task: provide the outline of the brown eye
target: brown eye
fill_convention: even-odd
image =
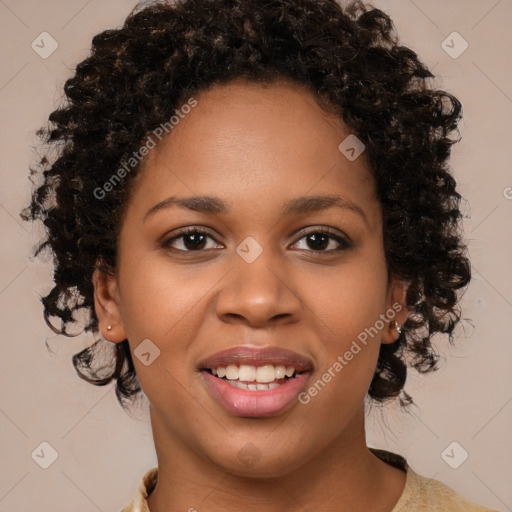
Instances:
[[[336,234],[332,233],[332,231],[328,229],[316,229],[310,231],[302,236],[299,240],[306,240],[307,246],[316,252],[326,252],[339,251],[351,248],[352,244],[346,239]]]
[[[185,252],[198,252],[210,248],[215,248],[213,247],[206,247],[208,239],[215,240],[208,232],[194,228],[189,228],[165,240],[161,243],[160,247]],[[176,247],[177,244],[180,247]]]
[[[330,229],[326,228],[322,229],[317,228],[306,232],[301,232],[300,240],[293,245],[295,245],[302,240],[306,240],[306,247],[298,248],[301,250],[309,250],[320,253],[330,253],[345,250],[354,247],[352,243],[342,236],[333,233]],[[197,228],[192,227],[184,230],[165,240],[161,243],[161,247],[169,250],[181,252],[202,252],[207,249],[214,249],[219,247],[212,246],[208,247],[208,239],[216,242],[215,238],[208,232]]]

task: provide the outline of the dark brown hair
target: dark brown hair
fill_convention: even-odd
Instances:
[[[402,406],[413,401],[403,389],[408,365],[421,372],[436,370],[439,357],[430,341],[435,333],[445,333],[452,344],[454,327],[460,319],[457,292],[470,281],[470,267],[460,232],[460,197],[447,163],[462,109],[459,101],[451,94],[430,87],[428,80],[434,76],[412,50],[400,44],[389,15],[358,0],[343,6],[333,0],[181,0],[174,2],[153,2],[134,9],[121,28],[104,31],[93,38],[90,56],[77,65],[75,73],[64,85],[64,104],[50,115],[48,127],[38,132],[49,148],[33,173],[41,179],[23,216],[24,220],[43,220],[47,235],[35,254],[47,247],[54,257],[54,288],[42,299],[45,320],[55,332],[71,336],[67,329],[81,309],[88,315],[83,330],[98,333],[98,320],[94,310],[92,275],[98,260],[107,272],[115,273],[117,240],[129,187],[137,168],[102,199],[94,193],[140,146],[146,135],[171,117],[185,99],[202,90],[238,78],[270,83],[283,78],[307,87],[319,98],[327,98],[354,134],[366,145],[365,155],[373,171],[382,208],[385,256],[389,272],[410,282],[406,300],[411,312],[397,343],[383,344],[369,394],[377,403],[399,395]],[[102,339],[73,357],[73,362],[80,377],[99,386],[115,380],[117,397],[123,407],[141,391],[127,341],[112,345],[111,362],[98,368]],[[60,327],[53,326],[51,317],[60,321]]]

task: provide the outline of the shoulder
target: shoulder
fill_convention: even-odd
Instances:
[[[425,477],[415,472],[408,464],[405,458],[397,454],[380,449],[373,448],[369,448],[371,452],[385,462],[406,472],[407,476],[404,489],[392,512],[435,512],[439,511],[448,512],[498,512],[494,510],[470,501],[457,493],[451,488],[445,484],[432,478]]]
[[[406,488],[409,487],[406,497],[403,494],[401,499],[393,511],[396,512],[409,510],[428,511],[441,510],[445,512],[496,512],[491,509],[470,501],[457,493],[451,488],[445,484],[437,480],[425,477],[416,473],[408,465],[407,470],[407,479]],[[402,498],[406,498],[402,504]]]
[[[387,451],[370,448],[373,453],[386,462],[405,471],[407,475],[406,483],[401,496],[391,512],[435,512],[439,511],[448,512],[498,512],[470,501],[457,493],[447,485],[437,480],[425,477],[415,472],[401,456]],[[158,468],[154,467],[148,471],[141,480],[135,496],[129,505],[123,508],[121,512],[149,512],[146,499],[155,487],[158,477]]]
[[[147,503],[147,498],[156,485],[158,478],[158,467],[154,467],[147,471],[142,478],[135,494],[131,502],[120,511],[123,512],[150,512]]]

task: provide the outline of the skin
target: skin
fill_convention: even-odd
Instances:
[[[337,147],[351,133],[338,116],[325,113],[309,90],[285,81],[265,86],[239,80],[196,94],[197,105],[147,157],[135,181],[120,233],[118,266],[115,276],[94,272],[95,304],[103,337],[115,343],[128,339],[132,353],[144,339],[150,339],[162,352],[148,367],[133,356],[138,377],[148,399],[159,469],[159,482],[147,501],[152,512],[238,510],[275,512],[306,510],[391,512],[405,485],[406,473],[383,462],[368,451],[365,440],[364,401],[376,366],[380,343],[394,343],[398,332],[388,323],[306,406],[297,402],[283,413],[271,418],[241,418],[228,413],[210,394],[197,367],[200,360],[236,345],[281,346],[311,359],[315,368],[308,387],[342,356],[358,336],[394,304],[403,307],[393,318],[403,325],[407,317],[404,282],[394,277],[388,281],[383,244],[381,206],[375,194],[375,183],[364,154],[350,162]],[[367,220],[351,209],[334,208],[284,217],[281,211],[285,201],[304,196],[337,194],[360,206]],[[170,196],[185,197],[195,195],[216,196],[231,207],[227,213],[197,212],[175,206],[161,209],[144,219],[149,209]],[[190,237],[179,238],[168,248],[158,244],[188,225],[203,229],[211,235],[195,252]],[[328,225],[335,235],[348,237],[354,246],[347,249],[330,237],[319,247],[300,230],[307,227],[309,235]],[[264,251],[254,262],[248,264],[235,250],[248,235],[254,238]],[[250,466],[237,454],[249,441],[258,461]]]

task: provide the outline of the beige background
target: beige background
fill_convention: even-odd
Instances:
[[[2,247],[0,269],[1,346],[0,371],[0,512],[116,511],[129,502],[142,476],[156,461],[146,407],[133,419],[118,406],[112,386],[98,389],[77,378],[69,358],[94,340],[89,336],[66,338],[56,336],[44,325],[39,297],[50,289],[51,269],[48,262],[29,258],[41,229],[21,222],[17,213],[27,204],[30,191],[26,171],[36,160],[32,147],[37,141],[34,133],[57,104],[62,86],[76,63],[86,57],[92,36],[103,29],[118,26],[136,3],[131,0],[0,0],[0,84],[2,183],[0,190],[0,220]],[[465,118],[460,127],[463,141],[454,147],[452,165],[466,203],[466,229],[475,275],[462,303],[466,320],[457,332],[457,348],[449,347],[444,337],[437,342],[445,360],[439,373],[421,377],[412,374],[406,388],[419,404],[408,416],[392,406],[384,409],[385,421],[374,411],[368,421],[368,443],[404,454],[415,471],[442,481],[469,498],[501,511],[512,511],[512,390],[511,355],[512,279],[510,273],[512,249],[512,185],[510,132],[512,127],[512,37],[509,26],[512,15],[512,0],[375,0],[373,4],[391,14],[403,43],[413,48],[439,77],[438,85],[461,99]],[[456,30],[470,45],[459,58],[451,58],[442,47],[442,41]],[[58,42],[58,50],[44,60],[30,46],[44,30]],[[30,455],[45,441],[59,454],[49,469],[42,469]],[[452,469],[440,455],[454,440],[461,445],[453,453],[457,459],[465,449],[470,457],[457,469]],[[47,338],[52,353],[44,346]]]

